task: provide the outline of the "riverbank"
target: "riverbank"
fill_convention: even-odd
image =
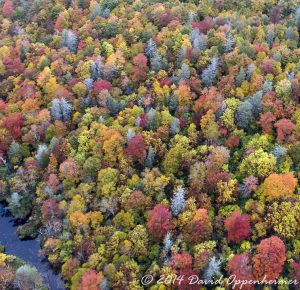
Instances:
[[[19,258],[32,266],[36,267],[38,271],[44,279],[46,285],[47,284],[50,290],[65,290],[63,282],[60,276],[54,272],[49,263],[44,256],[40,255],[40,242],[39,238],[28,240],[20,240],[18,237],[16,230],[17,230],[17,226],[15,225],[13,217],[6,212],[3,204],[0,204],[0,240],[1,244],[5,247],[6,254],[13,255]]]

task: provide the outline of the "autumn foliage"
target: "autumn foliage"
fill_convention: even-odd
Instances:
[[[147,223],[147,227],[153,236],[160,238],[164,237],[167,233],[168,231],[172,230],[173,226],[172,221],[172,215],[170,209],[164,205],[160,204],[157,204],[150,213]]]
[[[261,187],[261,193],[265,196],[267,200],[273,200],[281,198],[287,198],[292,197],[294,196],[294,192],[297,184],[297,179],[291,173],[279,174],[273,173],[265,179],[265,180]]]
[[[226,217],[224,224],[226,229],[228,233],[228,241],[230,241],[235,243],[239,243],[243,240],[249,237],[251,231],[250,222],[249,216],[238,211],[234,211],[227,219]]]
[[[255,278],[259,280],[263,279],[265,277],[266,280],[273,280],[277,279],[281,272],[284,263],[286,259],[285,252],[285,246],[282,240],[276,236],[272,236],[272,237],[264,239],[260,243],[257,247],[257,251],[255,255],[252,260],[253,264],[253,273]]]

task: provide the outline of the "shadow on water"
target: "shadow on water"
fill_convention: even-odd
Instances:
[[[50,290],[65,290],[63,282],[60,276],[54,272],[49,263],[44,256],[39,255],[40,247],[40,242],[39,238],[28,240],[20,240],[17,235],[17,227],[14,222],[13,217],[6,212],[3,204],[0,204],[0,242],[5,248],[6,255],[7,254],[13,255],[21,259],[27,263],[37,268],[38,272],[44,277],[45,284],[49,287]]]

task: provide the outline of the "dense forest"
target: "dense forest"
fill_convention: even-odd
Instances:
[[[55,269],[61,273],[66,288],[73,290],[120,289],[124,290],[209,289],[231,289],[228,277],[234,275],[238,280],[277,281],[279,290],[298,288],[287,284],[290,280],[300,281],[300,0],[192,0],[188,1],[124,0],[0,0],[0,199],[19,223],[18,234],[21,239],[41,237],[41,250]],[[0,289],[45,289],[35,269],[16,262],[14,257],[0,253]],[[194,274],[205,281],[223,277],[221,285],[190,285],[188,278]],[[248,290],[264,287],[248,283],[240,288]],[[143,284],[141,278],[147,274],[152,281]],[[21,267],[23,279],[16,279]],[[264,289],[275,289],[266,284]]]

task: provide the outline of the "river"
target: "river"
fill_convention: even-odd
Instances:
[[[4,204],[0,204],[0,239],[1,243],[5,248],[5,253],[8,254],[13,255],[21,259],[27,263],[37,268],[38,272],[43,276],[45,283],[49,288],[51,290],[65,290],[63,282],[60,275],[56,274],[51,268],[50,264],[45,258],[39,254],[40,250],[40,242],[39,238],[28,240],[20,240],[17,235],[17,227],[14,222],[13,217],[5,212]]]

